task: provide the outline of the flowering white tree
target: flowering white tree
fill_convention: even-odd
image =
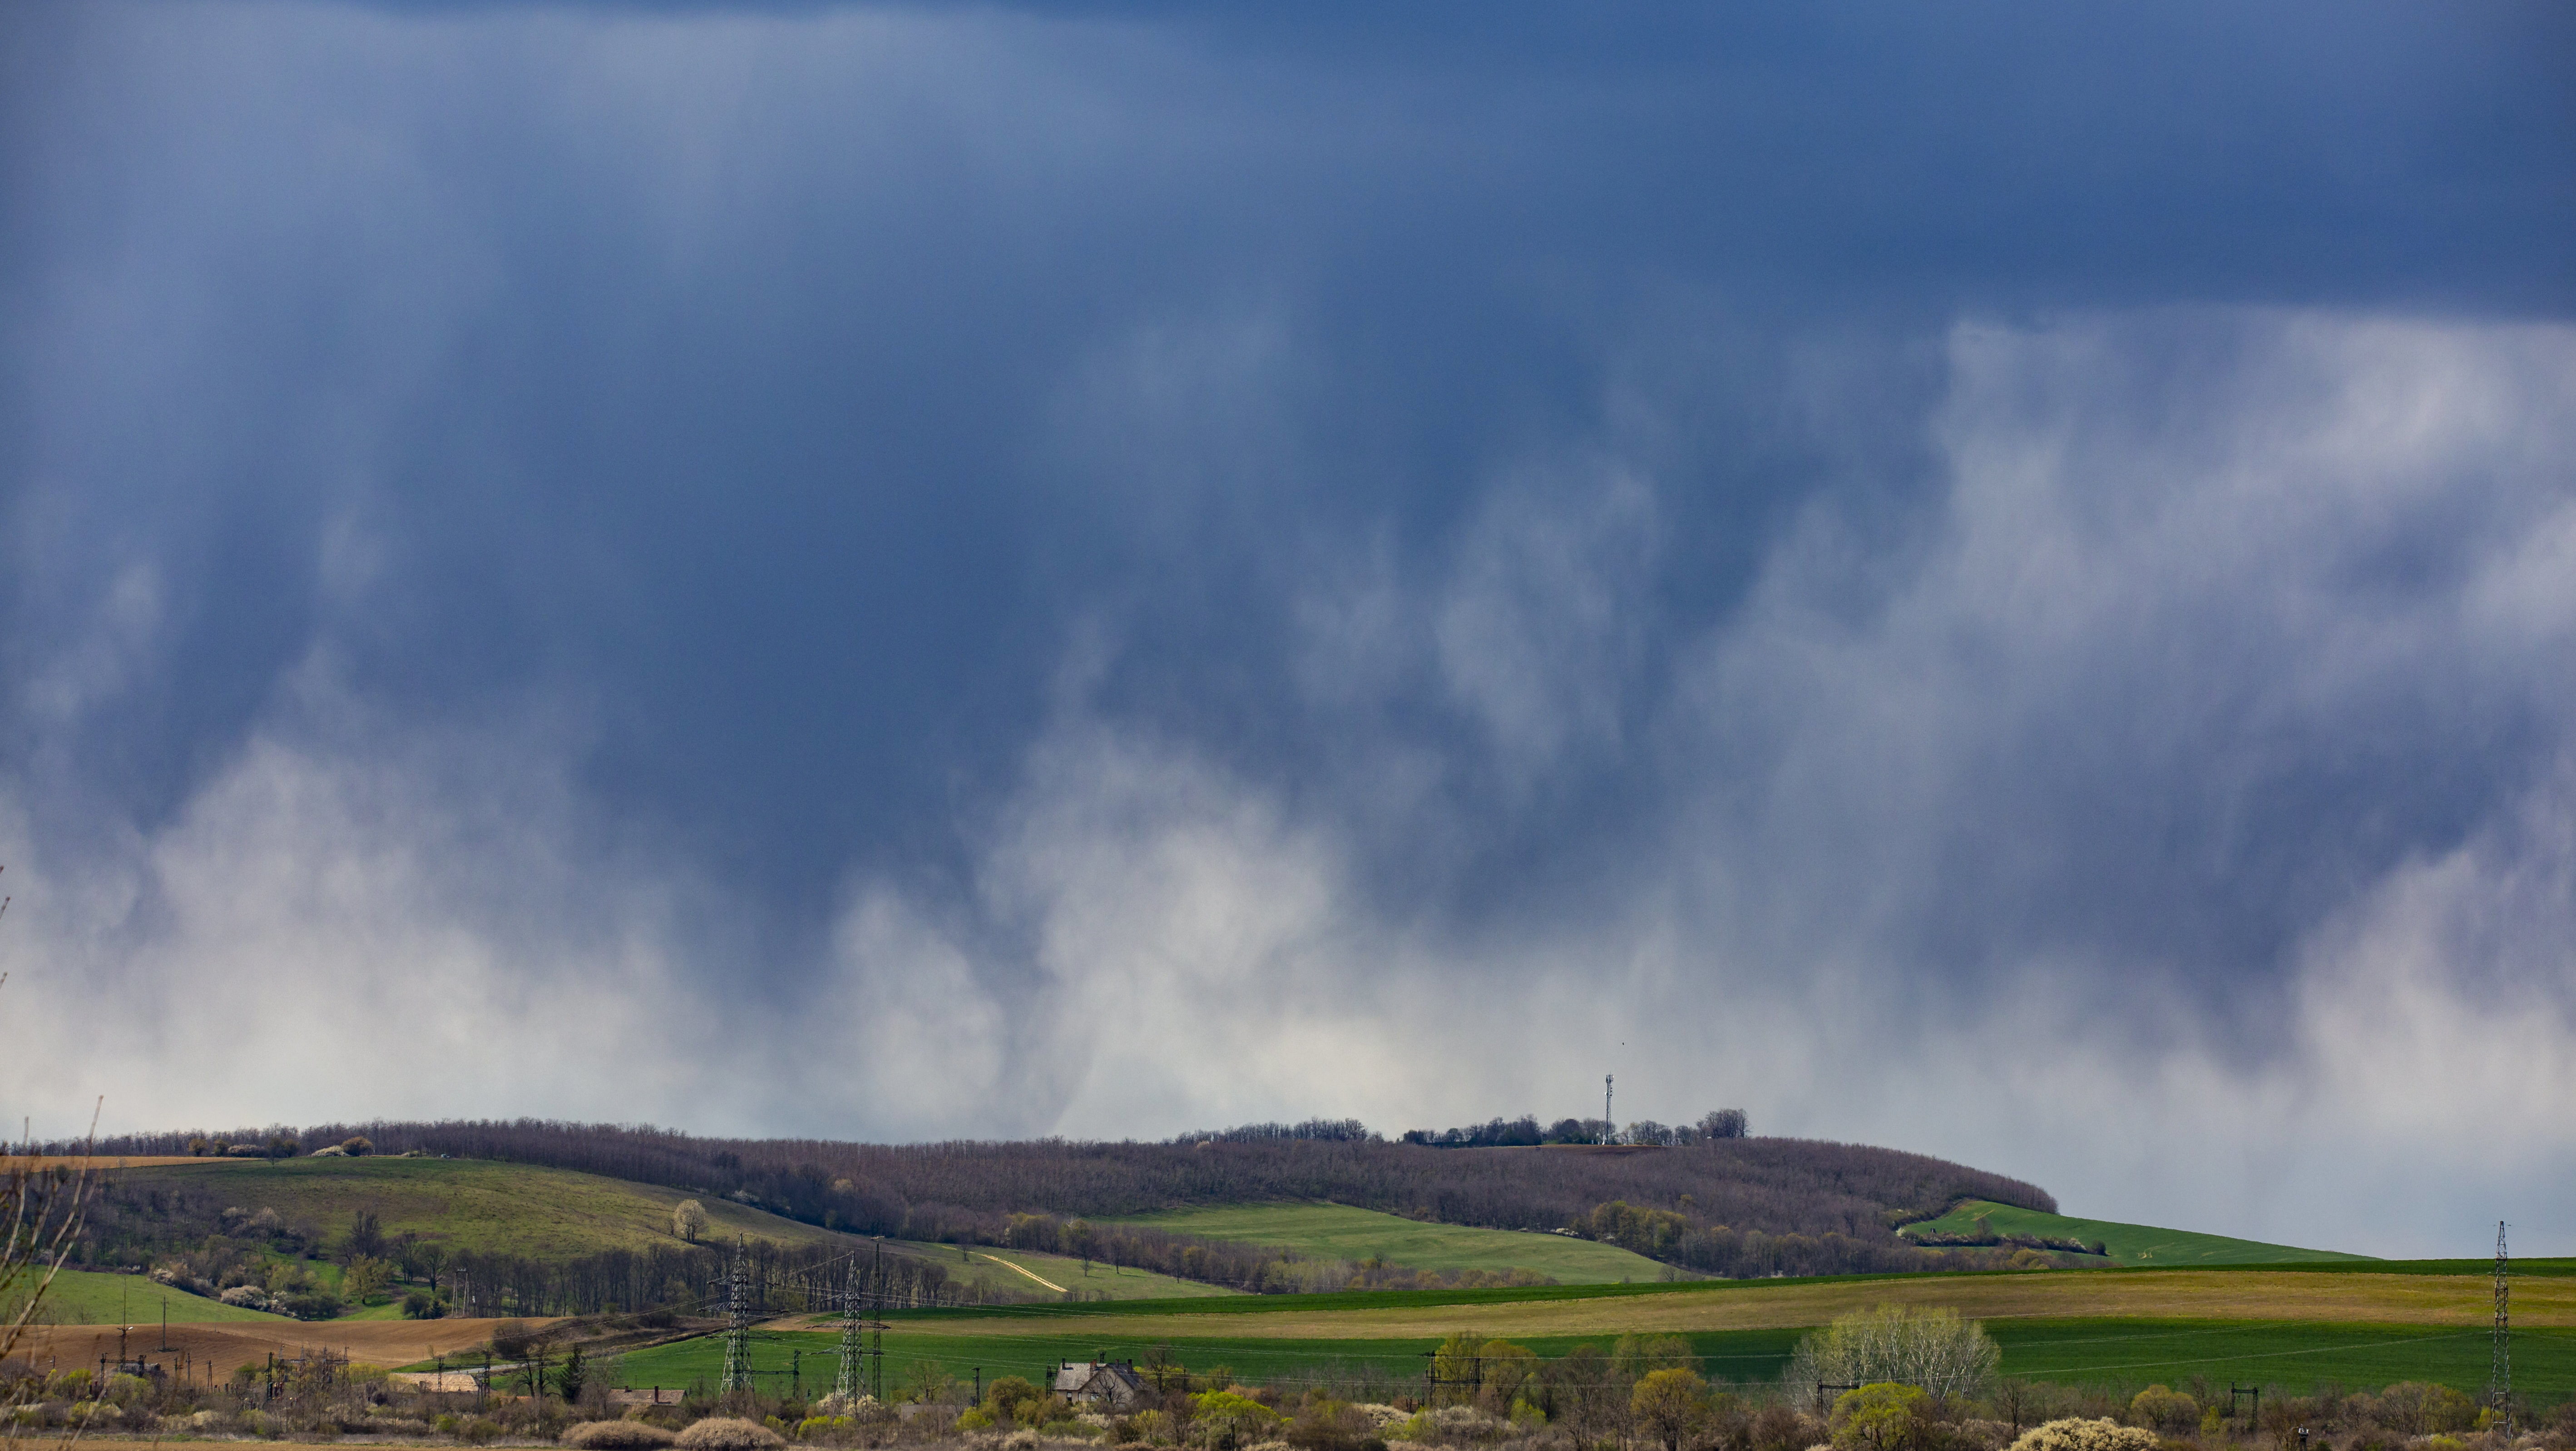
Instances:
[[[1975,1395],[1995,1373],[2000,1350],[1976,1321],[1963,1319],[1954,1309],[1883,1305],[1870,1310],[1848,1313],[1802,1340],[1782,1378],[1792,1385],[1850,1385],[1886,1382],[1909,1384],[1939,1396]]]

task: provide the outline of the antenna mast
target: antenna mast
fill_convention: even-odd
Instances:
[[[2505,1223],[2499,1220],[2496,1244],[2493,1296],[2494,1312],[2490,1396],[2493,1413],[2504,1428],[2505,1436],[2509,1441],[2513,1434],[2510,1404],[2509,1308],[2508,1261]]]
[[[1616,1135],[1615,1118],[1612,1112],[1613,1082],[1614,1075],[1605,1074],[1604,1125],[1602,1143],[1606,1145],[1614,1141]]]
[[[721,1387],[726,1393],[749,1387],[748,1342],[750,1318],[742,1243],[739,1237],[729,1276],[728,1319]]]

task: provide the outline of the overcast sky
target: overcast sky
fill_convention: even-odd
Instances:
[[[557,1115],[762,1135],[1147,1137],[1259,1118],[1356,1115],[1385,1132],[1535,1112],[1663,1119],[1742,1105],[1757,1130],[1922,1149],[2042,1182],[2073,1212],[2384,1253],[2481,1253],[2501,1217],[2530,1251],[2576,1252],[2576,13],[2560,5],[1616,6],[20,5],[0,13],[0,596],[0,1107],[48,1132],[197,1126],[388,1117]]]

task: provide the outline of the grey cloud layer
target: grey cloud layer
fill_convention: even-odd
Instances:
[[[117,1123],[525,1111],[835,1134],[1130,1133],[1310,1111],[1398,1127],[1503,1111],[1576,1112],[1608,1068],[1658,1117],[1742,1101],[1767,1128],[1907,1144],[2039,1179],[2076,1207],[2406,1250],[2566,1197],[2571,977],[2576,353],[2555,243],[2566,157],[2507,121],[2564,104],[2522,56],[2542,21],[2502,11],[2431,38],[2401,11],[2359,12],[2348,51],[2294,66],[2273,31],[2189,11],[1980,50],[1977,38],[1760,31],[1438,36],[1011,13],[682,14],[197,7],[21,18],[6,137],[6,712],[0,798],[12,1010],[137,1021],[0,1067],[9,1104],[64,1122],[101,1091]]]

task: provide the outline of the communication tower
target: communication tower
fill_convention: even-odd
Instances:
[[[1614,1075],[1605,1074],[1604,1127],[1602,1141],[1605,1145],[1613,1141],[1616,1136],[1615,1117],[1612,1112],[1613,1084]]]

